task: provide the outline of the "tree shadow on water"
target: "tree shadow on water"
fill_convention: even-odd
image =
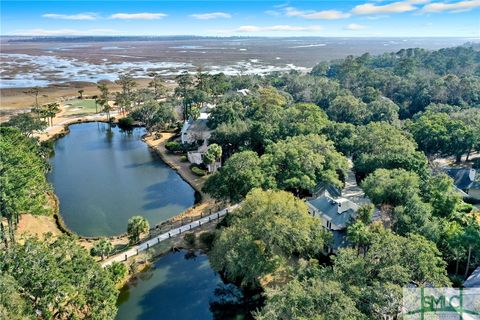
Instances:
[[[215,286],[218,284],[219,278],[211,269],[206,269],[202,266],[207,258],[206,256],[199,256],[195,259],[185,259],[185,251],[175,253],[171,253],[159,259],[156,265],[158,272],[164,272],[164,276],[165,280],[143,294],[143,297],[138,301],[142,311],[137,319],[159,319],[191,320],[213,319],[209,310],[209,299],[213,294]]]
[[[177,205],[186,209],[194,204],[195,199],[194,195],[194,191],[187,183],[180,179],[173,179],[172,173],[169,173],[168,178],[164,181],[153,184],[145,188],[145,199],[147,202],[141,208],[145,210],[152,210],[161,208],[170,205]]]

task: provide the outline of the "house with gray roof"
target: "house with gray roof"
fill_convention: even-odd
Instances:
[[[477,267],[472,273],[465,281],[463,285],[466,288],[480,288],[480,267]]]
[[[194,120],[191,116],[188,121],[185,121],[183,126],[181,130],[181,139],[182,143],[193,143],[199,140],[207,141],[211,135],[211,131],[207,125],[208,121],[209,113],[202,112],[198,118]]]
[[[336,196],[331,194],[328,189],[324,189],[323,193],[314,198],[309,199],[306,203],[308,208],[309,213],[321,220],[323,227],[332,232],[333,240],[329,250],[334,252],[340,248],[347,246],[346,235],[346,230],[349,223],[355,219],[359,206],[355,203],[345,198]]]
[[[451,177],[454,181],[454,185],[459,192],[464,198],[469,198],[480,202],[480,177],[478,177],[476,170],[471,168],[454,168],[448,167],[444,169],[445,173]]]

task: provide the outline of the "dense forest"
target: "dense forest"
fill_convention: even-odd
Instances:
[[[400,311],[403,286],[459,286],[472,269],[480,264],[480,216],[478,210],[463,201],[455,189],[452,179],[436,168],[436,160],[443,159],[478,168],[479,160],[469,161],[472,154],[480,151],[480,53],[471,48],[459,47],[434,51],[410,49],[379,56],[364,55],[318,65],[309,73],[272,74],[264,78],[241,77],[230,83],[232,89],[249,88],[251,95],[225,94],[212,112],[209,124],[213,130],[211,141],[221,146],[224,152],[224,166],[208,179],[204,189],[217,199],[243,202],[241,209],[229,215],[218,230],[210,257],[213,266],[230,280],[249,288],[264,288],[266,297],[265,306],[255,315],[257,319],[360,319],[395,317]],[[317,219],[311,219],[303,202],[297,198],[309,195],[319,183],[342,187],[349,157],[353,163],[353,170],[365,193],[386,219],[380,221],[372,219],[372,206],[363,207],[355,220],[350,222],[347,232],[350,247],[341,249],[327,259],[321,249],[330,240]]]
[[[121,91],[115,94],[116,104],[130,115],[122,123],[138,120],[151,132],[174,126],[178,119],[197,118],[205,103],[214,104],[207,123],[213,134],[208,142],[217,146],[212,160],[221,157],[223,166],[207,178],[203,190],[219,201],[242,204],[241,208],[228,214],[216,230],[209,255],[212,266],[227,279],[253,292],[262,292],[266,304],[253,315],[258,319],[370,319],[396,317],[400,310],[402,289],[406,286],[461,286],[464,279],[480,262],[480,215],[473,205],[465,202],[455,189],[452,179],[436,167],[439,160],[475,167],[479,167],[480,135],[480,52],[467,46],[433,51],[410,49],[378,56],[364,55],[316,65],[309,74],[296,72],[276,73],[265,76],[243,76],[209,75],[201,70],[195,75],[185,73],[178,77],[174,94],[167,93],[159,75],[153,75],[149,88],[135,90],[135,81],[127,75],[120,76]],[[1,128],[0,145],[1,214],[9,226],[1,230],[2,248],[0,252],[0,314],[12,318],[70,318],[108,319],[114,317],[117,270],[101,269],[84,250],[67,238],[39,240],[29,238],[16,241],[14,230],[20,213],[48,214],[47,193],[50,189],[45,180],[47,150],[31,134],[45,127],[36,116],[19,115]],[[333,240],[318,220],[309,214],[304,200],[320,184],[342,188],[349,169],[354,171],[357,181],[372,203],[361,207],[356,219],[348,223],[347,236],[350,245],[331,255],[323,249]],[[102,111],[110,112],[108,87],[100,83],[97,100]],[[373,212],[378,209],[383,219],[374,219]],[[175,106],[181,106],[181,115],[175,115]],[[248,95],[237,92],[248,88]]]

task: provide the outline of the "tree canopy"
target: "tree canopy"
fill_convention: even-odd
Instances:
[[[36,319],[39,311],[42,318],[49,319],[79,318],[98,319],[114,319],[116,314],[116,301],[118,292],[107,271],[97,264],[83,248],[75,244],[74,240],[67,237],[61,237],[54,240],[47,238],[44,242],[34,238],[26,238],[23,244],[16,244],[9,248],[0,251],[0,278],[8,282],[0,281],[0,316],[3,310],[15,317]],[[4,300],[7,293],[12,294],[9,302]]]
[[[51,189],[46,180],[45,174],[48,168],[47,163],[40,153],[40,149],[37,141],[24,135],[18,129],[7,127],[0,127],[0,183],[1,187],[0,192],[0,209],[1,217],[6,218],[8,222],[10,237],[10,241],[14,241],[14,231],[18,222],[21,213],[42,214],[46,214],[50,211],[48,204],[47,191]],[[0,223],[0,238],[7,244],[6,232],[3,223]]]
[[[248,195],[240,208],[228,214],[224,227],[220,229],[219,233],[214,242],[210,257],[211,264],[214,269],[221,272],[230,280],[238,280],[246,286],[256,286],[265,276],[277,272],[281,267],[285,267],[286,260],[292,255],[298,255],[306,258],[314,257],[320,253],[329,240],[328,234],[322,230],[319,220],[309,215],[305,203],[291,194],[283,191],[263,191],[259,189],[253,189]]]

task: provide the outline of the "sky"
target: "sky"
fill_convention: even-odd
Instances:
[[[116,0],[97,1],[55,0],[40,1],[0,0],[0,35],[59,36],[103,35],[128,36],[196,35],[201,36],[275,36],[360,37],[455,37],[480,38],[480,0],[446,0],[442,1],[428,0],[399,0],[395,1],[381,0],[327,1],[223,1],[138,1]]]

